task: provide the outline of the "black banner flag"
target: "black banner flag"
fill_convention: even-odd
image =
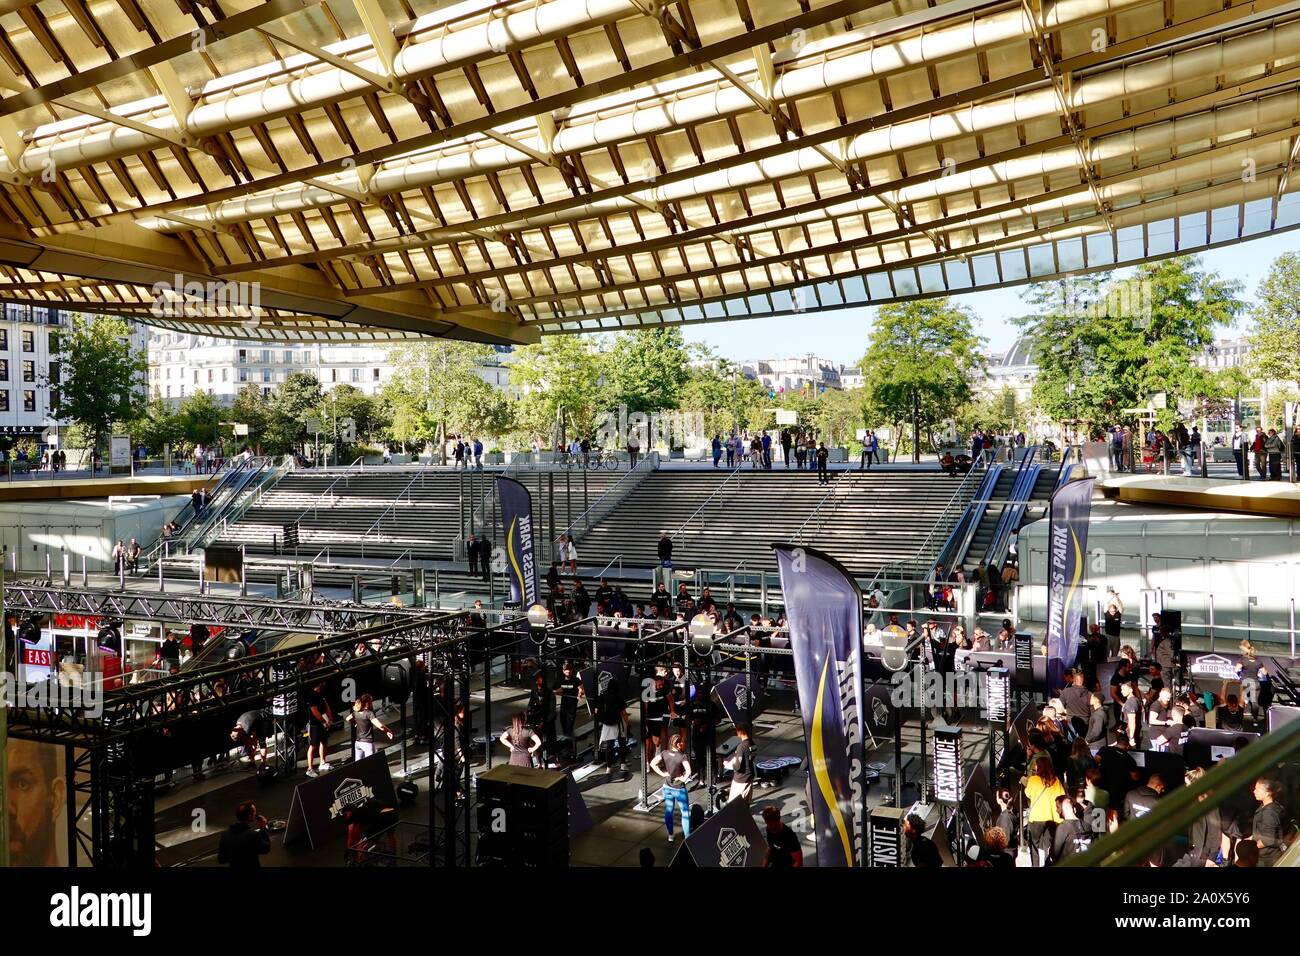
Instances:
[[[1081,605],[1090,510],[1094,479],[1087,478],[1065,484],[1056,490],[1049,504],[1047,637],[1048,653],[1048,693],[1061,689],[1064,683],[1064,672],[1076,659],[1081,638],[1078,624]]]
[[[537,574],[534,553],[534,531],[531,496],[524,484],[504,476],[496,478],[501,509],[508,571],[511,589],[511,600],[525,610],[538,603]]]
[[[850,867],[863,865],[864,741],[862,674],[862,597],[853,577],[834,559],[813,549],[773,544],[778,562],[809,757],[809,800],[816,828],[819,867]]]

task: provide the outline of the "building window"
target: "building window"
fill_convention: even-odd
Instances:
[[[36,412],[36,405],[35,390],[23,390],[23,410],[27,412]]]
[[[208,368],[207,373],[207,379],[208,383],[212,383],[214,379],[213,378],[213,370]]]
[[[48,350],[50,354],[56,354],[60,352],[60,337],[58,332],[50,332],[48,336]]]
[[[10,397],[8,389],[0,389],[0,411],[7,412],[10,410]]]
[[[172,398],[172,388],[170,384],[166,386],[166,398]]]
[[[240,368],[238,371],[238,381],[243,383],[248,381],[248,370],[244,368]]]
[[[338,381],[338,369],[331,369],[331,382],[333,383]]]
[[[34,345],[34,332],[31,330],[22,330],[22,350],[25,352],[32,352],[35,350]]]
[[[265,349],[261,351],[261,362],[264,364],[269,364],[271,361],[271,354],[270,350]]]
[[[372,371],[372,380],[376,382],[380,380],[380,369],[374,368]]]
[[[9,382],[9,363],[8,359],[0,359],[0,382]]]
[[[247,362],[247,349],[238,349],[238,357],[237,361],[242,364]]]
[[[351,371],[351,379],[353,383],[360,382],[360,372],[361,370],[357,368],[353,368]]]
[[[291,350],[286,350],[283,352],[284,360],[283,358],[285,364],[292,364],[293,360],[293,354]]]
[[[272,381],[271,370],[265,367],[262,371],[262,380],[264,383],[268,383]]]
[[[8,329],[0,329],[0,351],[8,351],[9,347],[8,338]]]
[[[193,372],[193,383],[198,385],[199,379],[199,372],[196,368]]]
[[[180,391],[179,392],[179,397],[183,399],[186,395],[186,387],[183,383],[179,387]]]
[[[56,361],[51,361],[49,364],[49,373],[48,377],[50,382],[56,384],[60,382],[60,363]]]
[[[35,376],[34,361],[25,359],[22,363],[22,380],[25,382],[35,382]]]
[[[223,367],[221,371],[221,382],[228,382],[228,369]]]

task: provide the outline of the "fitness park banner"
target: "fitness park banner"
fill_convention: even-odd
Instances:
[[[818,867],[850,867],[863,865],[864,840],[861,813],[865,792],[863,685],[861,656],[862,600],[859,588],[849,573],[831,557],[813,549],[778,544],[772,546],[777,556],[809,759],[809,802],[817,832]]]
[[[1076,659],[1081,638],[1079,625],[1090,509],[1094,479],[1086,478],[1063,485],[1051,497],[1049,509],[1047,638],[1048,650],[1048,689],[1051,693],[1064,685],[1064,672]]]
[[[526,610],[538,602],[537,574],[534,554],[534,540],[531,495],[524,485],[512,478],[498,477],[497,483],[505,541],[507,570],[509,575],[512,601]]]

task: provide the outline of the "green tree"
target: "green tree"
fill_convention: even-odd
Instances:
[[[511,385],[519,389],[521,396],[515,412],[516,439],[524,445],[536,439],[549,448],[557,438],[556,425],[562,418],[580,435],[591,435],[602,412],[607,409],[603,381],[606,363],[600,338],[574,335],[557,335],[543,338],[542,342],[517,349],[511,368]]]
[[[1069,280],[1031,289],[1029,299],[1037,306],[1035,313],[1020,320],[1029,335],[1039,372],[1033,391],[1034,402],[1052,419],[1077,421],[1086,433],[1122,419],[1124,408],[1143,407],[1153,394],[1165,392],[1168,408],[1159,417],[1161,425],[1171,424],[1180,402],[1196,404],[1221,388],[1214,375],[1195,361],[1213,339],[1215,326],[1231,322],[1244,306],[1237,297],[1239,285],[1202,269],[1194,257],[1182,257],[1140,265],[1132,276],[1078,292],[1082,280]]]
[[[160,456],[165,446],[176,448],[184,438],[184,431],[182,423],[177,415],[172,412],[168,404],[161,399],[154,399],[143,409],[143,413],[128,423],[127,428],[135,445],[146,447],[151,455]]]
[[[606,380],[609,390],[609,401],[615,405],[626,405],[629,412],[651,412],[678,408],[683,390],[690,379],[690,350],[679,328],[663,327],[622,333],[615,337],[606,362]]]
[[[213,445],[222,437],[223,428],[222,424],[226,417],[225,411],[208,392],[200,390],[183,400],[178,410],[177,418],[185,440],[191,444],[209,446]]]
[[[481,434],[499,429],[507,418],[502,401],[478,373],[478,369],[496,359],[491,346],[447,340],[431,340],[398,346],[388,351],[388,360],[397,367],[392,384],[384,393],[393,414],[393,437],[400,442],[419,440],[435,442],[440,461],[445,463],[447,436],[452,433]]]
[[[712,364],[690,369],[688,379],[680,394],[677,408],[684,412],[698,413],[703,416],[706,435],[711,436],[715,434],[725,436],[735,429],[751,427],[750,418],[754,418],[754,427],[758,427],[771,413],[762,411],[773,405],[761,383],[742,374],[732,361],[715,357],[707,348],[700,348],[700,355]]]
[[[268,413],[265,429],[268,446],[283,452],[300,450],[308,437],[315,437],[308,434],[307,423],[319,406],[321,397],[320,383],[315,377],[303,372],[296,372],[289,375],[272,396],[268,404]]]
[[[904,422],[911,424],[913,461],[919,461],[921,433],[925,433],[932,448],[934,426],[956,415],[971,398],[970,379],[984,366],[980,350],[983,341],[974,333],[970,313],[945,297],[881,306],[861,366],[865,374],[865,402],[873,414],[885,418],[898,431]]]
[[[1287,251],[1274,260],[1266,277],[1261,282],[1256,292],[1257,303],[1253,311],[1254,324],[1248,336],[1251,347],[1250,358],[1250,371],[1261,380],[1290,382],[1300,387],[1300,255]]]
[[[76,317],[69,333],[63,337],[57,383],[45,378],[45,383],[57,389],[55,406],[51,413],[80,425],[94,447],[99,448],[110,433],[114,422],[131,422],[141,416],[145,402],[138,389],[139,378],[147,368],[147,358],[133,350],[129,342],[130,329],[126,322],[114,317],[99,317],[94,321]]]
[[[253,446],[261,446],[264,452],[272,454],[288,452],[290,447],[271,446],[268,434],[268,425],[271,419],[270,401],[258,385],[250,382],[244,385],[236,396],[230,408],[229,413],[231,422],[248,425],[248,443]]]

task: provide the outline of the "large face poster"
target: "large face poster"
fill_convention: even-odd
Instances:
[[[36,742],[9,737],[6,749],[7,756],[3,795],[8,821],[9,863],[10,867],[65,867],[70,865],[70,821],[74,814],[74,785],[65,776],[65,746],[58,744]],[[75,839],[76,865],[87,866],[90,862],[83,850],[88,841]]]

